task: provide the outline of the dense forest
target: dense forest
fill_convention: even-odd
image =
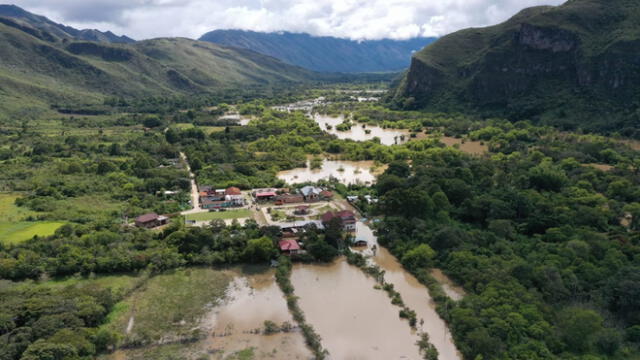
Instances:
[[[491,157],[471,157],[454,150],[430,149],[413,158],[410,165],[406,162],[393,162],[375,185],[381,198],[380,212],[386,217],[378,227],[382,243],[390,248],[409,270],[424,278],[426,267],[437,266],[443,268],[473,294],[457,304],[441,297],[438,308],[440,314],[449,322],[457,344],[467,359],[625,358],[637,353],[640,324],[640,260],[638,167],[637,152],[600,137],[571,135],[522,123],[497,122],[470,133],[470,137],[487,141],[493,151]],[[607,162],[613,166],[604,171],[584,163]]]

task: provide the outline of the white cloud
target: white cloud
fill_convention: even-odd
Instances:
[[[430,36],[440,36],[464,28],[491,25],[505,20],[525,7],[540,5],[558,5],[565,0],[81,0],[14,0],[15,4],[33,12],[47,16],[56,21],[80,28],[96,28],[102,30],[110,30],[139,39],[170,36],[197,38],[208,31],[216,29],[242,29],[260,31],[281,31],[306,32],[316,35],[333,36],[356,39],[405,38],[421,35]]]

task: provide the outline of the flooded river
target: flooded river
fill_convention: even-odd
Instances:
[[[396,291],[400,293],[405,304],[411,309],[416,311],[418,320],[418,329],[429,334],[430,341],[438,350],[440,360],[456,360],[462,358],[456,347],[446,324],[439,316],[435,309],[435,305],[430,296],[427,288],[423,285],[411,274],[404,270],[396,258],[383,247],[378,246],[377,254],[370,259],[386,272],[385,277],[386,282],[393,284]],[[364,222],[357,222],[356,239],[366,239],[370,246],[377,243],[377,239],[372,230]],[[439,280],[445,289],[449,289],[452,293],[455,301],[465,295],[461,288],[455,286],[451,281],[447,279],[451,286],[445,287],[444,281],[446,277],[440,272],[442,276]],[[424,324],[420,325],[420,319],[424,320]]]
[[[312,117],[320,127],[323,130],[338,137],[340,139],[349,139],[357,141],[364,141],[371,140],[376,137],[380,139],[381,144],[390,145],[402,144],[410,139],[410,132],[406,130],[392,129],[387,129],[377,126],[365,124],[354,123],[350,130],[344,131],[339,131],[335,128],[340,124],[344,122],[344,115],[336,117],[315,113]]]
[[[407,322],[398,317],[399,308],[392,305],[385,292],[373,288],[375,281],[367,276],[359,269],[348,264],[343,257],[329,265],[308,265],[298,264],[294,266],[291,279],[301,308],[304,312],[307,320],[321,337],[323,346],[328,350],[332,360],[369,359],[420,359],[416,344],[417,335],[413,333]]]
[[[255,332],[264,328],[264,321],[268,320],[280,325],[285,322],[295,325],[287,307],[286,301],[281,291],[276,283],[273,270],[259,269],[262,271],[243,272],[236,270],[232,271],[234,279],[226,290],[225,301],[220,305],[215,307],[210,314],[205,325],[210,332],[206,345],[207,352],[212,355],[212,359],[222,359],[235,352],[253,347],[256,359],[268,358],[287,359],[309,359],[313,356],[306,346],[303,336],[298,330],[267,335]]]
[[[316,182],[320,180],[327,180],[332,177],[337,179],[344,184],[374,184],[377,173],[371,170],[375,165],[373,161],[351,161],[329,160],[325,159],[322,164],[322,168],[318,169],[311,169],[309,160],[306,168],[298,168],[277,173],[278,178],[283,180],[290,184],[297,184],[309,182]]]
[[[400,308],[391,304],[390,300],[384,291],[374,289],[375,281],[356,267],[349,264],[342,258],[329,265],[295,264],[291,279],[301,307],[310,323],[321,337],[323,345],[331,353],[331,359],[421,359],[417,347],[418,332],[411,329],[407,321],[400,319],[398,315]],[[438,349],[442,360],[460,360],[460,356],[444,321],[439,317],[426,287],[410,274],[404,270],[400,264],[386,249],[378,247],[377,255],[370,260],[385,270],[385,280],[394,285],[408,307],[416,311],[419,323],[418,330],[429,334],[431,343]],[[371,229],[364,222],[358,222],[357,227],[357,239],[367,239],[369,246],[378,243]],[[458,299],[464,295],[461,289],[452,285],[452,289],[461,292],[456,295]],[[420,319],[424,320],[420,325]]]

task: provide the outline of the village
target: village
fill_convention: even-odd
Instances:
[[[293,254],[304,253],[304,245],[300,240],[301,235],[308,231],[323,232],[331,221],[337,218],[353,247],[365,247],[369,245],[366,239],[360,239],[355,236],[356,224],[359,218],[359,211],[352,205],[360,199],[352,195],[344,199],[327,188],[309,185],[294,189],[290,188],[263,188],[244,191],[237,187],[230,187],[223,189],[216,189],[208,185],[194,186],[191,203],[193,208],[180,214],[185,217],[185,225],[202,227],[210,225],[211,221],[222,220],[228,225],[235,223],[243,224],[250,220],[256,221],[257,225],[278,227],[280,231],[279,249],[284,254]],[[171,216],[148,213],[137,217],[134,223],[138,228],[158,229],[168,224]],[[375,201],[368,196],[367,201]]]

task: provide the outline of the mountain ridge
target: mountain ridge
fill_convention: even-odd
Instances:
[[[31,13],[15,5],[0,4],[0,17],[12,20],[20,25],[26,24],[41,31],[45,31],[59,40],[69,39],[95,41],[113,43],[132,43],[136,41],[124,35],[120,36],[116,35],[110,31],[103,32],[95,29],[84,29],[80,30],[72,27],[54,22],[44,16]]]
[[[217,93],[226,89],[281,86],[287,84],[332,80],[331,74],[321,75],[305,69],[284,63],[277,59],[245,49],[231,48],[184,38],[162,38],[126,43],[114,43],[67,39],[61,42],[59,37],[48,32],[8,18],[0,18],[6,21],[0,21],[0,117],[23,112],[28,108],[47,108],[55,104],[76,104],[101,103],[105,98],[114,96],[134,98],[138,97],[185,95],[203,93]]]
[[[590,127],[581,117],[593,115],[591,121],[612,130],[619,125],[625,128],[637,127],[640,89],[636,84],[640,81],[640,25],[637,20],[640,15],[640,3],[632,0],[571,0],[560,6],[544,6],[525,9],[504,23],[484,28],[465,29],[446,36],[412,56],[412,64],[395,91],[394,103],[398,106],[411,109],[450,110],[479,113],[488,116],[504,116],[515,119],[538,118],[568,127]],[[620,118],[614,122],[607,117]]]
[[[420,37],[407,40],[393,40],[389,39],[357,41],[326,36],[313,36],[307,33],[279,32],[261,32],[237,30],[215,30],[202,35],[199,40],[233,47],[244,48],[275,57],[287,63],[316,71],[325,72],[361,73],[368,72],[387,72],[400,71],[409,66],[412,51],[416,51],[435,40],[435,38]]]

